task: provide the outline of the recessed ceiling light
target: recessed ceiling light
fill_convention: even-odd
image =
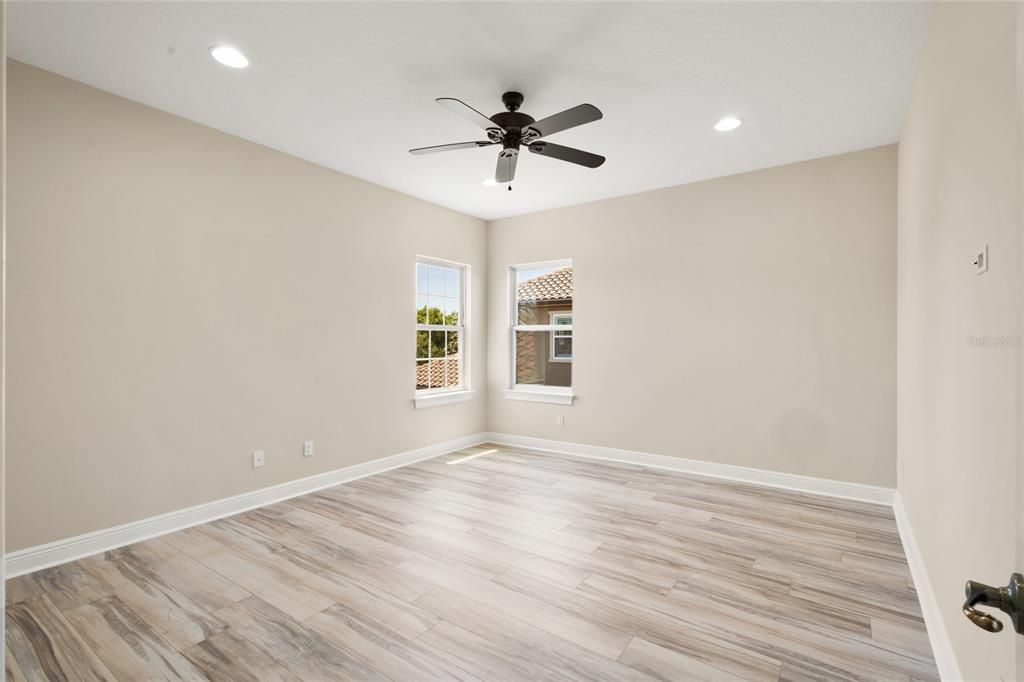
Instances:
[[[249,61],[243,53],[236,48],[225,45],[218,45],[210,47],[210,54],[216,61],[223,65],[233,68],[240,69],[245,68],[249,65]]]
[[[485,186],[497,186],[499,183],[493,178],[487,178],[489,179],[486,179],[481,183]]]
[[[715,131],[724,132],[731,131],[739,127],[743,123],[739,118],[728,116],[723,118],[714,125]]]

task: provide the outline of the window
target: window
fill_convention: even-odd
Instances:
[[[551,323],[554,328],[551,339],[550,359],[554,362],[571,362],[572,358],[572,313],[560,312],[562,313],[551,313]],[[564,327],[567,326],[571,329],[559,329],[560,326]]]
[[[573,268],[570,260],[513,266],[510,273],[512,299],[510,303],[511,315],[511,389],[505,393],[508,398],[572,404],[573,322]]]
[[[425,258],[416,258],[416,340],[415,383],[418,408],[432,402],[421,403],[420,398],[466,391],[466,284],[467,265]]]

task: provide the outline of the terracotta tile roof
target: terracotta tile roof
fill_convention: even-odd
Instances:
[[[518,285],[517,296],[518,301],[572,300],[573,294],[573,268],[571,266],[544,274],[522,282]]]
[[[432,387],[455,386],[459,384],[459,357],[456,355],[445,358],[438,358],[423,362],[416,362],[416,385],[417,389]]]

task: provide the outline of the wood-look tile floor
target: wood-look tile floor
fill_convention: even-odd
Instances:
[[[938,676],[892,514],[888,508],[618,464],[483,447],[455,453],[8,581],[6,677],[10,680],[420,680],[938,680]]]

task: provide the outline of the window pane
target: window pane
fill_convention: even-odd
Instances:
[[[458,355],[459,351],[459,332],[447,332],[447,338],[446,347],[448,356]]]
[[[417,263],[416,268],[417,275],[416,284],[416,294],[426,294],[428,289],[428,266],[421,263]]]
[[[443,314],[444,298],[431,296],[428,299],[428,304],[427,324],[444,324],[444,312]]]
[[[445,321],[444,324],[455,326],[459,324],[460,312],[460,301],[456,298],[446,298],[445,301],[444,317]]]
[[[549,332],[516,332],[516,384],[535,384],[551,386],[571,386],[571,361],[556,361],[549,355],[551,347],[551,336]]]
[[[431,265],[432,266],[428,266],[429,276],[429,290],[426,292],[433,296],[444,296],[444,277],[443,268]]]
[[[517,323],[523,325],[543,325],[554,324],[551,314],[555,312],[570,313],[572,309],[573,289],[573,270],[571,266],[524,270],[516,269],[516,287]]]
[[[430,339],[430,343],[429,356],[431,359],[436,358],[443,358],[446,354],[446,332],[442,331],[429,331]]]
[[[427,324],[427,315],[428,297],[425,295],[416,295],[417,316],[416,320],[417,324]]]
[[[460,297],[460,270],[453,268],[444,268],[445,278],[445,296],[457,298]]]
[[[561,360],[572,358],[572,332],[556,333],[553,339],[553,358]]]
[[[429,338],[429,332],[423,331],[416,331],[416,342],[417,346],[416,355],[416,359],[424,359],[428,358]]]
[[[416,389],[441,388],[453,388],[459,386],[459,356],[444,358],[437,358],[426,361],[416,361]]]
[[[446,388],[451,388],[459,385],[459,356],[449,356],[445,364],[444,381],[443,386]]]

